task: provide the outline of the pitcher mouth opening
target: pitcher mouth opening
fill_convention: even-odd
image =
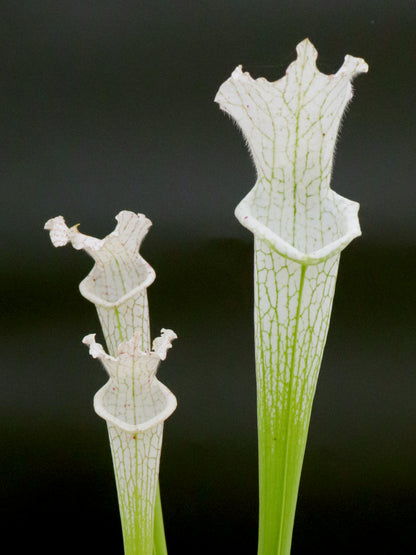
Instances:
[[[355,238],[361,235],[361,231],[358,218],[359,204],[344,198],[332,191],[328,201],[333,207],[333,213],[327,212],[327,220],[336,220],[336,227],[330,228],[325,221],[321,222],[321,227],[316,227],[315,233],[319,233],[320,237],[313,241],[314,245],[310,248],[300,249],[294,241],[276,232],[276,226],[266,222],[266,218],[257,213],[253,200],[254,191],[251,191],[238,205],[235,210],[235,215],[241,224],[252,232],[256,239],[266,241],[272,249],[282,256],[302,264],[317,264],[328,259],[340,252]]]
[[[147,262],[143,259],[138,262],[138,284],[134,286],[126,293],[119,289],[115,289],[113,294],[109,293],[104,286],[102,292],[97,285],[97,276],[93,269],[80,284],[79,288],[82,295],[87,299],[97,305],[108,308],[112,308],[120,305],[126,302],[132,297],[136,296],[145,291],[153,282],[156,276],[155,272]]]
[[[163,384],[155,379],[154,387],[155,391],[152,395],[153,400],[156,392],[158,399],[157,406],[152,408],[149,414],[139,414],[133,409],[128,412],[129,407],[127,403],[122,405],[122,410],[119,414],[114,414],[114,410],[109,408],[108,405],[112,395],[116,395],[113,391],[114,382],[110,379],[94,396],[94,408],[96,413],[105,420],[127,432],[131,433],[144,432],[167,419],[175,410],[177,405],[177,400],[173,393]]]

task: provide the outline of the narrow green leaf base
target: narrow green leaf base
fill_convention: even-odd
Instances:
[[[300,264],[281,256],[265,242],[255,239],[255,266],[256,270],[255,313],[257,391],[259,454],[259,555],[289,555],[290,551],[298,491],[313,399],[329,323],[339,258],[338,254],[327,260],[313,265]]]
[[[108,427],[117,487],[119,506],[123,535],[124,551],[125,555],[153,555],[154,537],[154,520],[161,446],[163,431],[163,422],[142,433],[131,434],[108,422]],[[158,525],[160,533],[160,521]]]
[[[167,547],[166,543],[164,525],[159,483],[158,483],[155,505],[154,535],[154,542],[153,555],[167,555]]]

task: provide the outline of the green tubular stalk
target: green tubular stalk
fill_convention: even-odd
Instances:
[[[148,430],[133,435],[109,423],[108,427],[117,487],[123,536],[124,550],[125,555],[151,555],[153,551],[153,518],[156,489],[156,477],[158,468],[154,469],[147,461],[152,460],[157,461],[161,446],[163,423]]]
[[[259,454],[259,491],[260,505],[259,528],[259,554],[289,554],[290,550],[298,491],[313,399],[316,387],[323,350],[328,328],[339,258],[338,254],[319,265],[309,266],[288,260],[273,252],[267,252],[267,244],[256,242],[255,268],[259,275],[255,295],[256,361]],[[261,278],[265,267],[273,267],[273,274],[279,275],[279,287]]]
[[[289,555],[290,551],[298,492],[312,406],[330,319],[340,253],[360,232],[357,203],[345,199],[332,191],[330,185],[334,148],[341,118],[346,105],[352,97],[351,81],[354,76],[369,69],[362,59],[348,56],[336,74],[329,76],[320,73],[316,67],[317,52],[307,38],[297,46],[297,60],[290,65],[282,79],[271,83],[262,78],[255,80],[239,66],[219,89],[215,100],[240,126],[248,142],[257,170],[257,181],[254,187],[235,209],[237,220],[254,234],[255,262],[255,336],[259,461],[259,555]]]
[[[153,555],[167,555],[167,547],[166,543],[164,525],[162,508],[160,492],[160,487],[158,484],[157,490],[155,506],[154,529],[154,540]]]

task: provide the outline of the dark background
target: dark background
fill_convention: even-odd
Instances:
[[[42,225],[48,218],[62,214],[70,225],[80,223],[83,232],[102,238],[114,229],[116,213],[123,208],[145,213],[154,223],[141,251],[158,273],[149,293],[153,336],[165,325],[180,335],[158,375],[178,396],[178,409],[166,424],[161,470],[161,485],[170,554],[193,554],[255,552],[257,533],[257,475],[255,395],[252,317],[252,237],[232,216],[236,205],[254,184],[256,174],[240,133],[213,101],[216,91],[238,63],[255,77],[280,78],[295,55],[295,45],[308,36],[319,51],[318,67],[327,74],[337,71],[346,53],[365,58],[371,71],[355,81],[356,95],[342,127],[332,185],[337,192],[359,202],[363,237],[353,242],[342,255],[333,315],[313,412],[294,533],[293,554],[407,553],[414,540],[415,477],[415,279],[416,261],[415,184],[415,5],[414,1],[126,1],[0,1],[1,273],[0,472],[3,537],[17,554],[38,548],[44,553],[61,553],[62,545],[79,553],[122,553],[122,541],[106,426],[92,409],[92,396],[107,379],[101,367],[90,358],[80,338],[99,329],[94,307],[79,295],[77,285],[92,267],[90,258],[69,248],[54,250]]]

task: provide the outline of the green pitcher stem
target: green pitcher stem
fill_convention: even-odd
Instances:
[[[264,355],[268,351],[269,345],[264,349],[262,344],[257,346],[257,389],[259,460],[259,555],[289,555],[290,553],[296,505],[303,460],[306,444],[311,404],[305,409],[304,400],[301,412],[303,417],[299,419],[300,407],[296,401],[299,397],[295,377],[295,358],[299,329],[299,319],[306,269],[303,265],[300,274],[299,287],[295,323],[291,340],[291,354],[286,362],[291,374],[285,385],[285,394],[279,397],[277,404],[275,395],[270,395],[275,369],[269,367]]]
[[[259,394],[258,403],[258,417],[259,421],[258,432],[259,454],[259,532],[258,555],[290,555],[294,521],[303,460],[307,439],[310,408],[304,423],[295,424],[295,417],[296,407],[287,406],[279,413],[261,399]],[[276,437],[276,429],[286,429],[286,435],[282,437]]]
[[[268,248],[266,243],[256,240],[256,281],[255,304],[256,340],[256,365],[259,455],[259,542],[258,555],[289,555],[290,551],[299,485],[313,400],[329,322],[339,258],[338,254],[318,265],[306,265],[288,260]]]
[[[158,484],[155,505],[154,533],[154,542],[153,555],[167,555],[167,547],[166,543],[162,509],[160,491],[159,482]]]

